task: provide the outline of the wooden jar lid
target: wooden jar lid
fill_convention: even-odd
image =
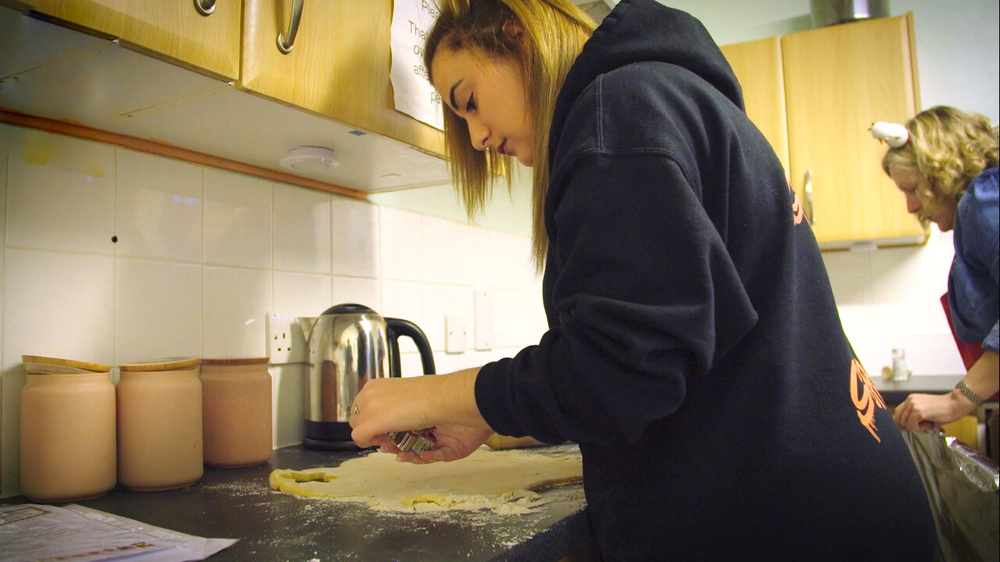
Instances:
[[[118,365],[121,372],[154,372],[163,371],[186,370],[196,368],[200,362],[200,358],[168,358],[136,363]]]
[[[260,358],[241,358],[219,359],[202,359],[202,365],[213,366],[241,366],[267,364],[269,361],[269,357],[264,357]]]
[[[28,355],[22,355],[22,361],[25,365],[27,372],[35,374],[61,374],[84,373],[105,373],[111,370],[110,366],[101,364],[67,359],[38,356]]]

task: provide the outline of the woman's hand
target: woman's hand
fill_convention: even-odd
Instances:
[[[397,454],[397,460],[417,464],[427,464],[437,462],[448,462],[465,458],[481,446],[494,432],[490,429],[485,429],[459,425],[442,425],[434,427],[433,432],[437,440],[434,448],[423,452],[418,455],[410,452],[402,453],[391,441],[387,444],[380,447],[381,452],[393,453]]]
[[[955,390],[945,395],[913,394],[909,395],[895,410],[894,417],[898,427],[902,430],[922,431],[938,425],[954,422],[976,410],[976,405],[959,391]]]
[[[353,441],[362,447],[378,445],[383,451],[397,453],[400,461],[420,463],[455,460],[467,456],[482,444],[493,433],[479,412],[475,399],[475,384],[478,368],[448,374],[396,379],[382,378],[368,381],[356,397],[350,420]],[[390,432],[422,429],[432,427],[438,440],[434,449],[421,454],[401,453],[386,435]]]
[[[958,390],[953,390],[949,393],[942,395],[911,394],[895,409],[894,418],[899,429],[924,430],[937,425],[954,422],[976,411],[977,405]],[[995,351],[986,350],[970,369],[962,381],[980,397],[990,397],[996,393],[1000,384],[1000,355]]]

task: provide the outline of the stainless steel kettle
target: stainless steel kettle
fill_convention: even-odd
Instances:
[[[368,307],[357,304],[340,304],[330,308],[317,317],[296,318],[307,342],[308,358],[308,382],[306,388],[306,423],[304,444],[308,447],[324,449],[351,448],[351,429],[348,422],[353,401],[366,382],[375,378],[397,377],[401,375],[398,337],[405,336],[411,338],[418,348],[424,373],[433,375],[435,368],[431,347],[424,332],[413,322],[396,318],[384,318]]]

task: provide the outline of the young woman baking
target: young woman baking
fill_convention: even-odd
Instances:
[[[406,462],[449,461],[466,456],[492,434],[533,437],[544,442],[576,441],[582,452],[588,509],[604,560],[931,560],[935,550],[934,525],[920,478],[893,419],[845,338],[817,244],[772,149],[744,112],[740,86],[718,47],[697,19],[651,0],[622,0],[598,28],[569,0],[455,0],[439,2],[441,14],[426,43],[425,56],[434,86],[446,102],[445,136],[454,176],[469,210],[489,198],[495,173],[510,169],[513,157],[533,170],[535,256],[544,267],[543,298],[550,330],[515,356],[454,374],[368,382],[359,394],[351,422],[358,445],[377,444]],[[387,432],[435,426],[437,449],[419,454],[400,453],[386,436]]]

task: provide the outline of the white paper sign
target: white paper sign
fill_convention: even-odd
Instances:
[[[391,30],[391,61],[390,78],[394,93],[394,103],[395,109],[443,131],[443,109],[442,100],[428,80],[428,72],[423,63],[423,49],[425,40],[438,15],[438,9],[432,0],[395,0]]]

